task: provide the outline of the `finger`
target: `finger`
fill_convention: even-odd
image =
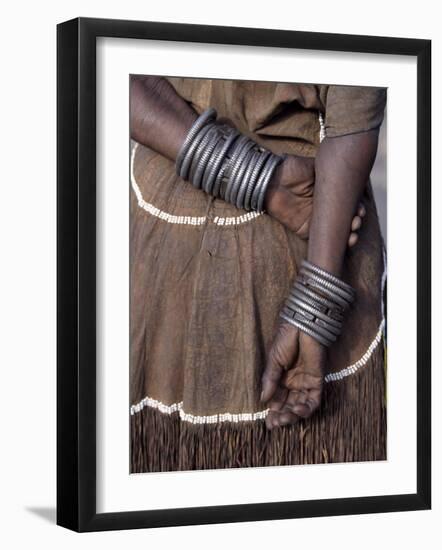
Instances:
[[[349,247],[353,247],[357,244],[359,237],[357,233],[351,233],[348,240],[348,245]]]
[[[363,203],[360,203],[358,207],[358,209],[357,213],[359,217],[363,218],[366,214],[366,209]]]
[[[311,414],[316,411],[319,407],[321,402],[322,394],[322,389],[323,388],[315,390],[311,390],[309,396],[308,403],[311,413]]]
[[[287,408],[294,414],[302,418],[308,418],[313,414],[320,405],[322,392],[322,388],[317,388],[304,391],[291,391],[287,397],[285,405],[281,412],[285,412]]]
[[[296,424],[299,419],[297,416],[290,412],[285,413],[273,413],[271,419],[267,423],[267,427],[270,429],[283,426]]]
[[[272,398],[268,404],[269,408],[266,420],[266,425],[268,429],[272,429],[274,427],[280,426],[280,411],[285,407],[286,400],[288,393],[288,389],[278,386]]]
[[[294,414],[291,410],[284,408],[282,412],[279,415],[279,425],[282,426],[287,425],[291,425],[295,424],[299,421],[299,417]]]
[[[286,404],[281,412],[285,413],[287,409],[291,414],[297,417],[302,418],[306,418],[310,416],[312,412],[312,406],[310,402],[309,395],[308,391],[303,391],[291,390],[286,400]]]
[[[260,398],[262,402],[266,402],[270,400],[275,393],[278,387],[278,385],[283,373],[282,367],[273,360],[271,355],[262,377],[262,390]]]
[[[271,430],[275,427],[279,426],[279,413],[274,411],[269,411],[265,420],[266,425],[267,429]]]
[[[355,216],[352,221],[351,228],[352,231],[354,232],[360,229],[361,225],[362,225],[362,221],[361,217],[357,216]]]
[[[268,403],[268,407],[271,411],[276,412],[280,412],[285,405],[288,393],[288,389],[278,386],[275,391],[271,399]]]
[[[261,401],[266,402],[272,397],[279,383],[284,372],[296,358],[298,351],[298,329],[287,323],[281,323],[278,327],[277,332],[268,357],[266,366],[262,378],[262,386]]]
[[[299,417],[304,419],[310,417],[313,411],[312,411],[308,402],[304,403],[300,403],[296,404],[293,408],[293,412]]]
[[[285,407],[292,411],[293,411],[295,406],[299,404],[305,404],[308,398],[308,397],[306,392],[301,392],[297,390],[292,390],[287,397]]]

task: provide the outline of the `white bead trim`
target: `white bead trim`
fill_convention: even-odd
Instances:
[[[171,414],[175,412],[179,412],[181,420],[196,424],[208,424],[222,422],[232,422],[253,421],[266,418],[269,409],[252,413],[245,413],[233,414],[228,412],[209,416],[199,416],[186,413],[183,409],[183,402],[166,405],[150,397],[146,397],[138,403],[131,406],[130,410],[131,416],[139,412],[145,407],[149,407],[154,408],[165,414]],[[362,357],[353,364],[337,372],[328,374],[323,378],[326,383],[338,381],[354,374],[364,366],[365,366],[382,339],[385,323],[383,300],[387,273],[386,255],[384,250],[383,257],[384,268],[381,280],[381,290],[382,302],[381,306],[382,318],[379,328],[375,337]]]
[[[326,134],[325,125],[322,113],[320,112],[319,111],[318,118],[319,116],[320,132],[319,137],[321,143],[326,136]]]
[[[214,217],[213,223],[221,226],[236,225],[240,224],[245,223],[260,216],[262,214],[255,212],[248,212],[238,217]]]
[[[170,414],[178,412],[181,420],[195,424],[210,424],[222,422],[235,422],[254,421],[266,418],[268,409],[252,413],[240,413],[236,414],[228,412],[207,416],[201,416],[189,414],[184,411],[182,402],[167,405],[150,397],[146,397],[130,408],[130,414],[133,415],[139,412],[146,407],[154,408],[165,414]],[[365,366],[373,353],[381,341],[385,322],[383,319],[377,333],[374,339],[369,346],[366,353],[355,363],[337,372],[327,374],[324,379],[326,383],[342,380],[347,377],[354,374],[364,366]]]
[[[347,376],[355,373],[368,362],[369,358],[381,341],[384,333],[385,325],[384,302],[385,285],[387,277],[387,271],[386,254],[384,248],[383,253],[383,272],[381,278],[381,311],[382,319],[377,333],[374,339],[369,346],[365,354],[357,361],[353,364],[337,372],[328,374],[323,378],[327,382],[336,381],[341,380]]]
[[[161,210],[152,204],[145,201],[134,174],[134,158],[138,143],[136,143],[132,149],[131,158],[131,186],[137,198],[139,207],[143,209],[151,215],[156,217],[168,223],[175,224],[199,226],[203,225],[207,222],[210,221],[207,216],[177,216]],[[219,226],[234,226],[246,223],[262,215],[261,213],[253,212],[248,212],[239,216],[225,217],[218,216],[213,219],[213,223]]]
[[[144,397],[138,404],[132,405],[130,409],[131,415],[141,411],[144,407],[148,407],[157,409],[161,412],[165,414],[171,414],[178,411],[182,409],[183,402],[181,402],[170,405],[166,405],[160,401],[154,399],[149,397]]]
[[[374,351],[379,344],[382,338],[385,322],[386,321],[382,320],[375,338],[371,343],[366,352],[360,359],[353,364],[337,372],[328,374],[324,377],[325,382],[329,382],[341,380],[346,377],[356,373],[361,367],[365,366]]]
[[[267,415],[268,409],[253,413],[241,413],[237,414],[229,413],[224,413],[207,416],[199,416],[186,413],[183,409],[183,403],[181,402],[168,405],[147,396],[135,405],[131,406],[130,410],[131,416],[141,411],[143,408],[148,407],[156,409],[165,414],[172,414],[178,412],[181,420],[195,424],[209,424],[223,422],[232,422],[236,423],[246,421],[254,421],[260,419],[264,419]]]

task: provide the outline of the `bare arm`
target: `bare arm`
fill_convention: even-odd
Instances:
[[[308,255],[308,259],[313,263],[335,274],[340,276],[350,230],[355,210],[367,183],[376,155],[378,139],[378,129],[371,131],[333,138],[327,138],[321,143],[316,160],[316,179]]]
[[[353,217],[355,210],[367,183],[377,150],[378,129],[366,132],[334,138],[326,138],[320,146],[316,160],[316,179],[308,255],[310,261],[339,277],[341,273],[350,229],[355,229]],[[269,402],[270,411],[266,421],[268,428],[296,422],[299,417],[308,417],[317,409],[321,401],[322,387],[326,361],[326,349],[315,340],[288,323],[280,321],[263,376],[263,390],[261,398],[264,402]]]
[[[175,161],[182,144],[190,128],[197,117],[195,110],[183,99],[178,95],[170,83],[162,77],[149,76],[145,77],[133,77],[131,81],[131,100],[130,117],[131,137],[140,143],[152,149],[173,161]]]

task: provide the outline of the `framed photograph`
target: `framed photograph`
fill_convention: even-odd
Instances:
[[[430,509],[431,503],[431,329],[430,262],[431,41],[426,40],[81,18],[57,25],[58,256],[57,523],[75,531],[92,531]]]

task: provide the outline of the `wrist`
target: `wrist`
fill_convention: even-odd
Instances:
[[[215,109],[211,108],[200,115],[188,131],[182,143],[176,158],[176,171],[185,181],[190,181],[195,188],[200,189],[213,196],[224,200],[239,208],[260,213],[264,211],[265,205],[265,199],[269,184],[278,166],[283,158],[260,146],[246,135],[242,135],[234,128],[216,120],[217,114]]]
[[[280,164],[275,170],[269,183],[265,197],[264,204],[265,210],[271,215],[276,216],[284,206],[285,203],[284,198],[286,185],[290,182],[292,171],[293,173],[293,157],[286,156]]]
[[[266,194],[265,209],[270,215],[278,220],[302,238],[307,238],[311,219],[311,208],[315,175],[313,158],[287,155],[275,171]]]
[[[297,278],[280,314],[281,318],[313,338],[321,344],[328,347],[334,343],[340,335],[344,318],[344,313],[354,301],[355,293],[352,287],[337,277],[312,263],[304,260]]]

